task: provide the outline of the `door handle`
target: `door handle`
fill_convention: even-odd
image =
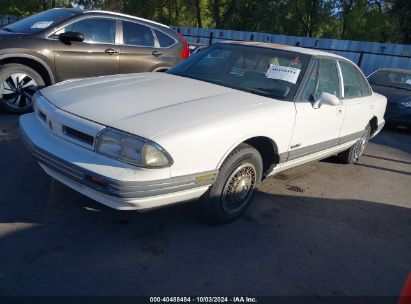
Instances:
[[[336,112],[337,115],[341,115],[343,111],[343,109],[337,109]]]
[[[114,49],[112,48],[108,48],[110,49],[106,49],[105,52],[106,54],[111,55],[115,54],[119,54],[119,50]]]
[[[162,55],[162,53],[158,51],[153,51],[152,54],[153,56],[158,57]]]

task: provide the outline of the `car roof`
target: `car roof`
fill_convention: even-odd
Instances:
[[[382,68],[377,70],[373,73],[380,71],[396,72],[400,73],[411,74],[411,70],[402,69],[396,68]]]
[[[85,12],[85,10],[80,8],[51,8],[53,9],[49,9],[48,11],[55,10],[65,11],[72,12],[81,13]]]
[[[148,24],[151,24],[167,28],[168,29],[170,29],[170,27],[164,24],[160,23],[150,20],[134,16],[120,13],[110,11],[98,10],[84,10],[83,13],[99,13],[103,14],[116,16],[129,18],[132,19],[144,22]]]
[[[54,8],[50,10],[61,10],[78,13],[81,14],[86,14],[90,13],[99,14],[109,15],[123,17],[140,21],[150,24],[151,24],[163,27],[170,29],[170,27],[164,24],[150,20],[130,15],[115,12],[102,10],[89,10],[78,8]]]
[[[315,49],[306,48],[286,45],[271,43],[258,42],[242,41],[222,41],[221,43],[252,46],[259,47],[286,50],[314,56],[326,56],[341,59],[347,60],[347,58],[337,55],[333,53],[326,52]]]

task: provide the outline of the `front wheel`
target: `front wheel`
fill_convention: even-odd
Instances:
[[[367,144],[371,136],[371,128],[369,124],[365,129],[360,139],[358,139],[356,143],[350,148],[338,154],[338,157],[341,162],[347,164],[354,164],[358,163],[359,160],[364,151]]]
[[[4,64],[0,71],[0,107],[5,111],[9,113],[15,113],[19,114],[31,111],[32,107],[32,97],[37,90],[45,85],[45,83],[41,76],[34,70],[26,66],[19,64]]]
[[[258,151],[252,147],[246,144],[242,144],[235,148],[223,163],[216,181],[210,188],[201,200],[202,214],[210,221],[214,223],[224,223],[229,222],[239,217],[246,209],[249,205],[253,197],[254,192],[258,187],[262,178],[262,168],[263,166],[261,157]]]

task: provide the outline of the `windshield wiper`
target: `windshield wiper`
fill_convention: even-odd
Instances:
[[[245,88],[244,91],[251,93],[253,93],[259,95],[265,96],[273,98],[275,98],[275,96],[274,96],[270,93],[266,91],[260,89],[254,88]]]
[[[7,27],[3,27],[2,29],[8,32],[14,32],[14,31]]]
[[[398,89],[411,90],[411,88],[401,87],[399,86],[389,85],[386,87],[394,88]]]
[[[211,80],[207,78],[203,78],[194,76],[186,73],[170,73],[170,74],[178,76],[183,77],[189,78],[206,82],[223,86],[230,87],[229,85],[223,82],[215,80]]]

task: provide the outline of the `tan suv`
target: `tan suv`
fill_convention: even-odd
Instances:
[[[117,13],[101,11],[88,11],[77,9],[52,9],[29,17],[9,25],[0,30],[0,107],[7,112],[16,113],[23,113],[31,110],[31,99],[36,90],[40,87],[51,85],[64,80],[114,74],[155,71],[165,71],[189,56],[189,46],[182,36],[167,26],[151,21]]]

